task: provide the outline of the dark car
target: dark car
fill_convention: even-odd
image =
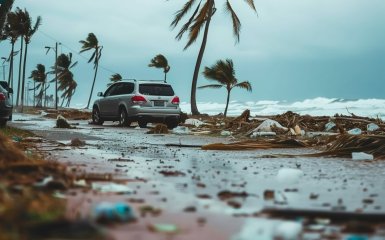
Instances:
[[[0,81],[0,127],[5,127],[7,122],[7,121],[12,120],[12,115],[13,107],[11,97],[11,95],[13,92],[12,88],[9,87],[7,82],[5,81]]]

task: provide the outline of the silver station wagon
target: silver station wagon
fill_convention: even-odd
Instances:
[[[7,122],[7,121],[12,120],[12,113],[13,107],[11,97],[11,95],[13,92],[12,88],[9,87],[6,81],[0,81],[0,127],[5,127]]]
[[[162,81],[150,81],[124,80],[113,84],[103,93],[99,91],[98,96],[102,98],[95,101],[93,105],[92,116],[92,120],[94,124],[102,125],[106,121],[119,121],[120,125],[124,126],[128,126],[133,122],[138,122],[138,124],[141,128],[145,128],[148,123],[165,123],[169,129],[173,129],[179,124],[181,111],[179,105],[180,101],[178,96],[176,96],[171,85]]]

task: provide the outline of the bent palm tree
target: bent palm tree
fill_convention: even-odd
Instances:
[[[163,68],[164,75],[164,79],[165,83],[167,79],[167,73],[169,72],[170,68],[169,64],[168,66],[168,62],[166,58],[166,57],[161,54],[158,54],[153,58],[148,66],[151,67],[159,68]]]
[[[34,82],[34,87],[33,89],[34,91],[40,89],[39,93],[36,96],[34,93],[34,98],[37,98],[38,100],[36,106],[42,106],[44,92],[46,88],[45,87],[47,77],[47,73],[45,71],[45,66],[42,64],[37,64],[36,69],[31,72],[31,76],[29,78],[33,80]]]
[[[220,88],[225,87],[227,91],[227,98],[226,105],[224,113],[224,117],[226,117],[230,98],[230,93],[233,88],[237,87],[245,89],[251,92],[252,88],[250,82],[244,81],[239,83],[235,76],[235,72],[233,62],[231,59],[226,59],[226,61],[220,60],[215,63],[212,67],[205,67],[203,74],[207,79],[216,81],[219,84],[212,84],[198,87],[199,89],[208,88]]]
[[[90,103],[94,87],[97,74],[99,61],[101,56],[101,52],[103,47],[99,45],[97,37],[92,33],[89,33],[86,39],[87,40],[82,40],[78,42],[82,44],[82,45],[80,53],[94,49],[94,51],[88,61],[89,64],[92,60],[94,63],[94,68],[95,70],[93,82],[91,89],[91,91],[88,102],[86,108],[89,108]]]
[[[62,101],[61,106],[63,106],[65,100],[67,99],[67,103],[66,106],[68,107],[70,103],[71,99],[75,92],[77,85],[76,81],[73,78],[73,74],[71,71],[72,68],[76,66],[78,62],[76,62],[72,63],[72,53],[67,54],[69,55],[63,54],[62,54],[58,56],[56,64],[51,68],[55,70],[49,73],[55,73],[56,70],[56,72],[58,77],[57,78],[59,84],[58,89],[59,90],[63,92],[61,96],[62,97]],[[55,65],[56,67],[58,69],[55,69]]]
[[[23,113],[24,100],[24,96],[25,78],[26,66],[28,50],[28,46],[31,41],[31,39],[34,34],[37,30],[41,23],[41,18],[39,15],[37,18],[34,26],[32,28],[32,21],[27,10],[24,10],[24,15],[25,19],[24,26],[23,35],[25,42],[25,50],[24,54],[23,71],[22,78],[21,97],[21,101],[22,111]]]
[[[108,86],[112,85],[112,84],[122,80],[122,76],[118,73],[111,75],[110,80],[111,82],[106,85]]]
[[[0,10],[0,32],[4,31],[3,30],[4,25],[7,17],[8,12],[10,11],[14,2],[14,0],[3,0],[5,1],[1,1]]]
[[[192,81],[191,94],[191,111],[194,116],[200,113],[197,108],[196,99],[196,92],[197,80],[201,63],[205,49],[208,35],[208,32],[212,16],[213,16],[216,11],[215,4],[215,0],[201,0],[198,4],[193,13],[186,23],[182,26],[179,32],[176,37],[177,40],[179,40],[183,37],[184,33],[189,32],[188,37],[188,41],[184,49],[187,49],[190,45],[196,41],[202,28],[204,27],[203,39],[201,45],[197,59],[195,67]],[[225,11],[231,16],[233,28],[233,33],[237,43],[239,40],[241,23],[237,15],[230,4],[229,0],[225,0]],[[198,1],[196,0],[188,0],[185,4],[180,10],[176,12],[175,17],[171,25],[172,28],[175,28],[183,17],[185,17],[187,14]],[[256,12],[256,9],[254,4],[254,0],[245,0],[248,5]]]

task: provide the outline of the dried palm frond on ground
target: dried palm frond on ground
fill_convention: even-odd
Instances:
[[[169,132],[168,127],[167,129],[167,125],[163,124],[159,123],[161,124],[157,124],[155,127],[151,128],[148,132],[147,130],[147,134],[168,134]]]
[[[245,150],[260,149],[283,148],[297,148],[306,147],[309,145],[303,141],[298,140],[294,139],[264,139],[262,140],[250,140],[237,142],[226,144],[222,143],[218,143],[210,144],[202,146],[202,150]]]
[[[372,154],[375,159],[385,159],[385,136],[375,135],[342,135],[329,145],[325,151],[319,153],[311,154],[307,154],[304,156],[312,156],[316,157],[319,156],[342,157],[351,157],[353,152],[364,152],[368,154]]]

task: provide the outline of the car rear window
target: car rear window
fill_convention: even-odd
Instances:
[[[0,86],[6,90],[8,90],[9,89],[8,84],[9,83],[5,82],[1,81],[0,84]]]
[[[173,96],[174,94],[174,92],[171,86],[170,85],[160,84],[140,84],[139,87],[139,93],[143,94],[144,95],[163,96]]]

